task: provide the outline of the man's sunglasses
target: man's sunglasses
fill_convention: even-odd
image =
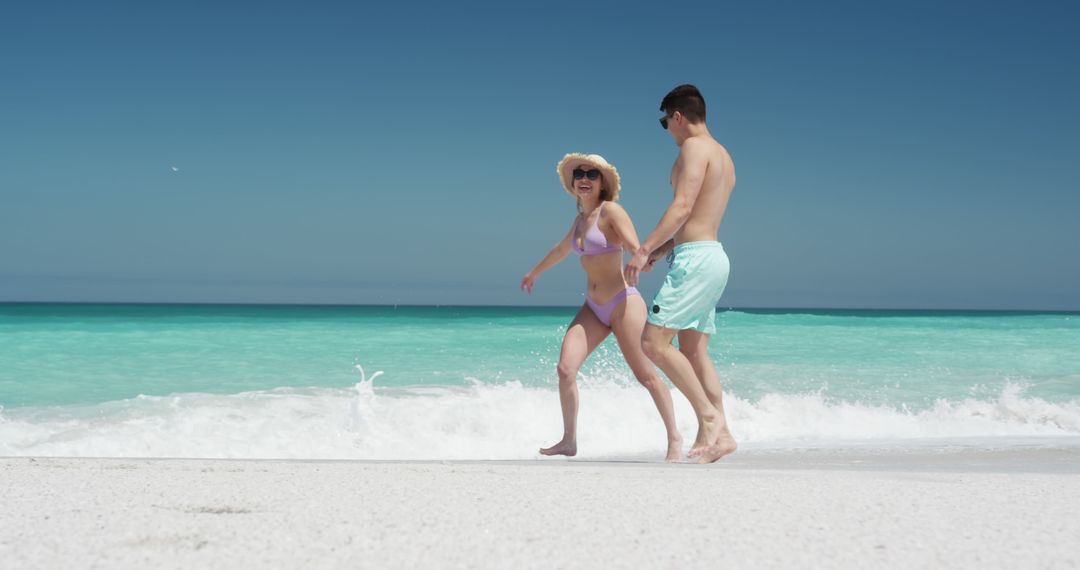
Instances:
[[[667,115],[663,116],[665,117],[659,119],[659,121],[662,127],[665,131],[668,129],[668,122],[671,117]]]
[[[601,171],[597,169],[591,169],[587,171],[580,168],[573,169],[573,176],[574,180],[578,180],[586,177],[590,180],[595,180],[599,178],[601,174]]]

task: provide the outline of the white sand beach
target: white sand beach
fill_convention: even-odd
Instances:
[[[1071,449],[998,452],[961,452],[891,455],[853,452],[741,453],[712,466],[566,460],[511,462],[400,462],[19,458],[0,458],[0,559],[4,568],[564,568],[1075,568],[1079,562],[1080,453]]]

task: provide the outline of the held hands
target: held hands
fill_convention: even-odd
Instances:
[[[527,292],[530,295],[536,279],[536,276],[530,272],[523,277],[520,285],[520,289]]]
[[[655,260],[651,260],[649,254],[643,249],[639,248],[631,258],[624,269],[624,276],[629,286],[637,286],[642,271],[646,272],[650,271]]]

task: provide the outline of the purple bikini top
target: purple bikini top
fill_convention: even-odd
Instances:
[[[575,225],[571,247],[575,254],[579,256],[588,256],[620,251],[622,250],[621,246],[615,245],[609,245],[605,237],[598,226],[600,216],[598,213],[597,222],[592,225],[585,234],[583,248],[578,249],[578,224]],[[600,208],[604,207],[601,203]]]

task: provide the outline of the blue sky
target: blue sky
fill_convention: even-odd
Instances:
[[[573,203],[560,188],[553,167],[566,151],[600,152],[619,168],[625,185],[622,200],[642,236],[654,226],[671,196],[667,178],[678,149],[656,123],[660,98],[678,83],[696,83],[708,99],[710,129],[735,158],[739,181],[720,235],[733,262],[724,305],[740,307],[970,308],[1080,310],[1080,200],[1076,169],[1080,148],[1080,9],[1076,3],[898,2],[635,4],[625,2],[400,4],[373,8],[352,3],[42,3],[5,6],[0,32],[0,301],[246,302],[575,305],[581,302],[585,277],[573,258],[541,277],[531,298],[517,292],[519,278],[564,234],[574,214]],[[643,280],[647,296],[660,285],[658,273]]]

